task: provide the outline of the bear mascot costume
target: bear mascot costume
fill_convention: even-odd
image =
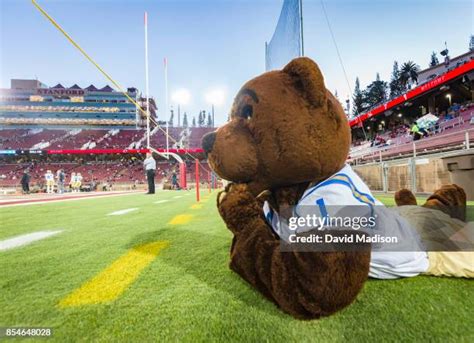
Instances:
[[[312,319],[332,314],[352,303],[362,288],[375,262],[381,267],[369,276],[385,275],[389,278],[419,274],[427,269],[427,257],[421,251],[408,256],[413,272],[404,274],[391,273],[387,268],[394,261],[371,261],[371,244],[362,244],[356,249],[339,249],[332,251],[286,251],[275,220],[283,209],[297,205],[305,199],[315,200],[316,193],[334,204],[347,202],[373,206],[376,202],[367,187],[346,163],[351,141],[350,128],[345,114],[339,102],[325,87],[323,76],[315,62],[303,56],[292,61],[281,70],[267,72],[247,82],[235,97],[229,122],[215,131],[204,136],[202,144],[212,168],[220,177],[231,182],[218,197],[218,210],[229,230],[233,233],[230,267],[250,284],[284,311],[297,318]],[[450,201],[462,206],[466,201],[462,189],[452,186],[436,194],[429,200],[433,207],[443,210]],[[414,207],[414,197],[407,189],[397,193],[397,201],[404,207]],[[407,261],[400,261],[405,267]]]

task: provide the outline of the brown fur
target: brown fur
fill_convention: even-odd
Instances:
[[[455,184],[443,185],[431,195],[422,206],[439,210],[455,218],[465,221],[466,217],[466,207],[467,201],[465,192],[462,188]],[[395,193],[395,201],[398,206],[407,205],[417,205],[416,198],[410,190],[404,189]]]
[[[251,190],[255,195],[266,189],[286,186],[309,181],[320,181],[340,170],[344,164],[348,154],[350,143],[350,130],[344,113],[339,103],[330,92],[320,86],[324,81],[317,65],[308,58],[298,58],[289,63],[283,71],[274,71],[266,73],[247,82],[236,97],[232,109],[230,122],[217,130],[215,142],[209,157],[209,161],[214,170],[223,178],[231,181],[248,183]],[[250,105],[253,113],[250,119],[241,118],[243,114]],[[258,102],[244,91],[249,89],[256,94]]]
[[[397,206],[412,205],[417,205],[417,201],[416,198],[410,190],[406,189],[402,189],[398,191],[397,191],[394,196]]]
[[[362,252],[345,251],[323,252],[281,252],[279,237],[275,236],[263,217],[262,202],[264,197],[277,209],[295,204],[309,183],[318,183],[341,169],[346,160],[350,144],[350,129],[345,115],[339,103],[325,87],[323,77],[317,65],[309,58],[298,58],[289,63],[283,70],[268,72],[247,82],[235,98],[229,122],[217,130],[211,149],[207,147],[209,161],[215,172],[223,178],[239,184],[230,185],[218,198],[218,209],[227,226],[234,234],[231,251],[231,268],[259,291],[285,311],[298,318],[310,319],[332,314],[353,302],[368,276],[370,257],[369,248]],[[264,194],[257,198],[265,190]]]

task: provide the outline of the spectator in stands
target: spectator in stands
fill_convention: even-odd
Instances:
[[[411,128],[411,132],[413,136],[413,140],[415,141],[420,139],[422,135],[421,134],[419,131],[419,128],[416,122],[414,122]]]
[[[29,185],[30,179],[29,170],[27,169],[25,169],[21,179],[21,183],[23,194],[29,194],[30,192]]]
[[[156,162],[151,153],[147,153],[146,155],[146,159],[144,161],[144,166],[146,173],[148,184],[148,190],[147,194],[154,194],[155,192],[155,182],[154,177],[155,179]]]
[[[451,106],[450,110],[456,113],[457,112],[459,112],[461,108],[460,104],[456,103],[455,103]]]

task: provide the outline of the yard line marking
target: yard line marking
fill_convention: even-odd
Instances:
[[[158,200],[160,201],[156,201],[153,203],[158,204],[167,202],[170,200]]]
[[[181,214],[172,218],[170,222],[167,224],[172,225],[180,225],[185,224],[191,221],[193,215],[189,214]]]
[[[130,209],[126,209],[113,212],[108,214],[108,216],[122,215],[138,210],[138,208],[128,208]]]
[[[40,231],[28,234],[25,234],[1,241],[0,242],[0,251],[8,250],[11,249],[30,244],[36,241],[44,239],[62,232],[62,230],[58,230],[54,231]]]
[[[182,195],[178,195],[173,197],[175,199],[177,199],[182,197]]]
[[[98,304],[113,301],[123,293],[137,278],[142,270],[144,270],[157,256],[163,249],[169,246],[169,241],[158,241],[141,245],[131,248],[127,253],[120,257],[104,270],[67,296],[59,302],[59,307],[68,307],[85,305]]]
[[[198,209],[202,208],[202,204],[193,204],[191,207],[191,209]]]

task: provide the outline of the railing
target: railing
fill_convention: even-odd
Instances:
[[[419,155],[436,152],[460,149],[468,149],[474,145],[474,128],[469,128],[465,130],[459,130],[455,132],[444,133],[440,133],[434,136],[414,141],[409,137],[399,137],[392,145],[371,148],[367,150],[351,152],[348,161],[356,164],[370,162],[380,161],[404,157],[415,157]]]

